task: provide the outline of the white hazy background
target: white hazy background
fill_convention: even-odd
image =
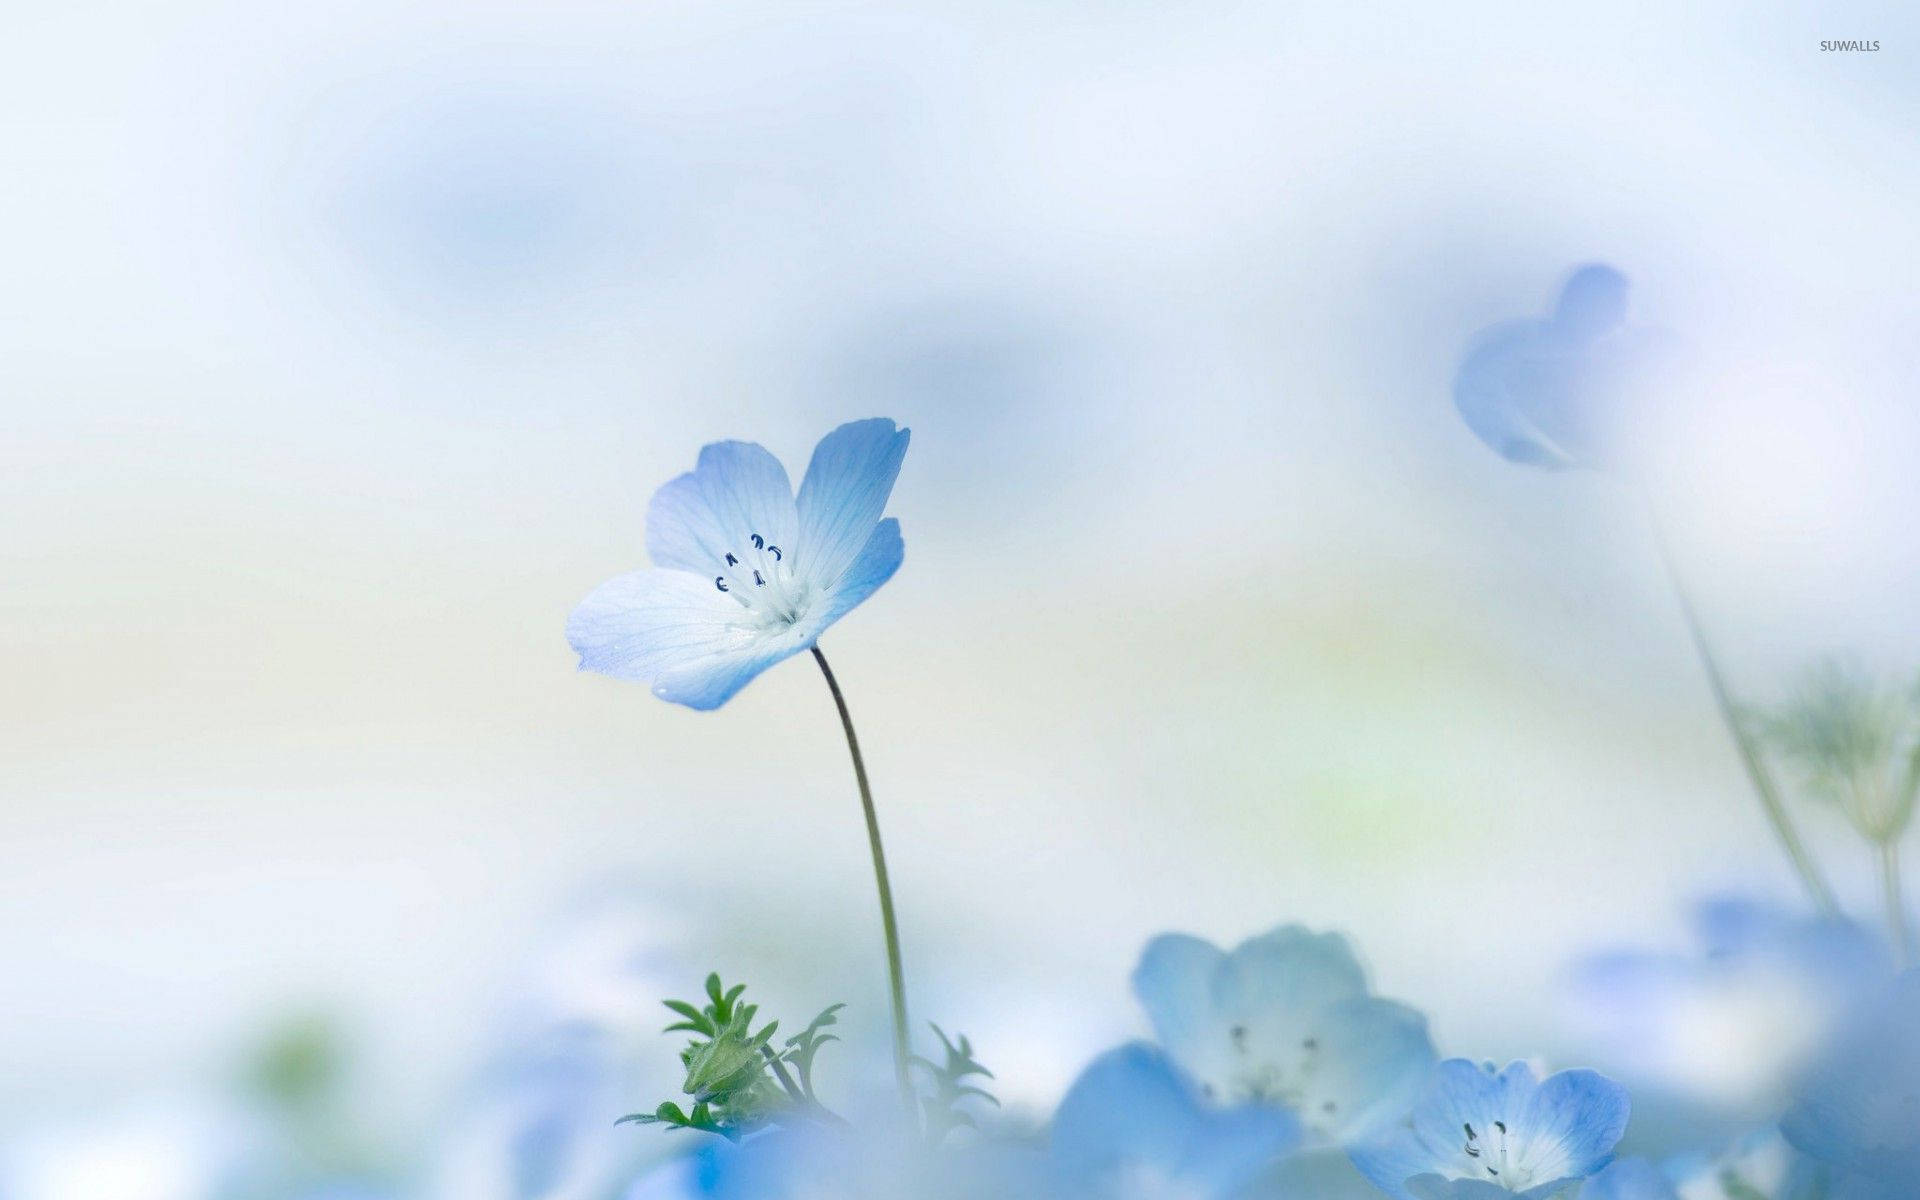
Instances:
[[[1569,959],[1601,943],[1679,944],[1684,903],[1713,890],[1796,896],[1718,723],[1634,497],[1599,477],[1523,471],[1479,446],[1451,410],[1450,373],[1477,328],[1543,310],[1568,267],[1604,258],[1634,278],[1637,316],[1681,332],[1714,382],[1671,430],[1668,520],[1739,689],[1764,700],[1809,656],[1837,649],[1893,670],[1920,666],[1915,324],[1920,323],[1920,21],[1906,4],[1484,5],[1104,4],[50,4],[10,11],[0,51],[0,1123],[11,1127],[204,1086],[286,1013],[324,1009],[353,1031],[362,1106],[398,1144],[424,1135],[487,1041],[516,973],[573,904],[611,888],[643,898],[682,991],[716,965],[804,1008],[848,999],[875,1029],[884,1001],[879,939],[852,782],[825,690],[804,658],[775,669],[718,714],[690,714],[574,668],[561,625],[593,584],[640,564],[647,498],[714,438],[762,440],[799,473],[815,438],[844,419],[887,414],[915,434],[894,503],[909,549],[898,578],[826,638],[870,752],[920,1012],[972,1033],[1014,1099],[1046,1100],[1088,1054],[1139,1025],[1124,979],[1144,938],[1172,927],[1231,941],[1287,919],[1351,932],[1385,992],[1426,1007],[1443,1050],[1483,1057],[1557,1050],[1549,993]],[[1847,893],[1865,905],[1867,864],[1822,813],[1802,814]],[[1821,38],[1879,38],[1879,54],[1820,53]]]

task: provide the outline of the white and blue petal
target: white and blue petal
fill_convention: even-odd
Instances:
[[[887,518],[874,527],[864,547],[823,600],[809,627],[809,643],[828,627],[869,597],[891,578],[903,561],[904,546],[898,519]]]
[[[1513,1130],[1513,1137],[1525,1147],[1525,1161],[1536,1179],[1587,1177],[1607,1165],[1626,1128],[1631,1107],[1625,1090],[1604,1076],[1589,1070],[1560,1071],[1541,1082]]]
[[[882,417],[843,424],[824,437],[816,448],[799,490],[797,550],[801,568],[817,587],[832,589],[861,555],[884,512],[907,449],[910,433]]]
[[[807,642],[789,632],[771,635],[750,619],[745,610],[706,580],[684,572],[654,569],[617,576],[588,595],[569,618],[566,634],[584,669],[648,684],[659,697],[705,711],[718,707],[765,669],[807,647]]]
[[[575,609],[567,622],[567,636],[584,669],[650,685],[662,676],[710,658],[736,654],[752,645],[755,631],[741,607],[716,590],[710,581],[681,571],[651,569],[620,575],[596,588]]]
[[[646,537],[649,555],[657,566],[690,572],[711,579],[723,568],[728,554],[739,555],[755,535],[772,544],[792,548],[797,538],[797,509],[788,475],[779,460],[758,444],[726,440],[702,447],[695,470],[677,477],[659,489],[648,508]]]

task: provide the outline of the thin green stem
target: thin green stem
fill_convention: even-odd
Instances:
[[[1760,804],[1810,898],[1823,914],[1836,915],[1839,910],[1833,891],[1800,836],[1787,811],[1779,789],[1746,722],[1742,720],[1657,518],[1652,521],[1656,544],[1719,711],[1731,735]]]
[[[1878,843],[1880,873],[1889,932],[1897,962],[1903,969],[1911,964],[1911,945],[1902,887],[1898,842],[1887,838]]]
[[[863,810],[880,906],[889,972],[895,1071],[902,1099],[911,1114],[917,1108],[909,1072],[911,1053],[903,967],[894,904],[876,811],[863,758],[847,705],[837,679],[820,649],[816,645],[811,651],[824,676],[839,714],[850,752]]]

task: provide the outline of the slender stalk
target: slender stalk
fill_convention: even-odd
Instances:
[[[1880,872],[1889,933],[1898,965],[1903,969],[1911,964],[1911,946],[1901,880],[1898,842],[1887,838],[1878,844]]]
[[[1778,787],[1749,728],[1742,721],[1657,517],[1651,521],[1659,553],[1722,718],[1732,737],[1754,791],[1781,844],[1810,898],[1823,914],[1831,916],[1839,912],[1834,893],[1799,834],[1788,813]]]
[[[815,645],[811,651],[824,676],[839,714],[850,752],[863,810],[881,912],[889,974],[895,1071],[902,1098],[910,1113],[915,1111],[916,1103],[909,1074],[910,1050],[903,966],[893,899],[877,816],[859,743],[842,691],[832,670],[819,648]]]

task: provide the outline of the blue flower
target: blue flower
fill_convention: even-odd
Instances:
[[[640,1147],[625,1129],[615,1129],[606,1114],[622,1107],[622,1077],[605,1041],[587,1031],[562,1031],[551,1044],[528,1048],[493,1066],[455,1120],[434,1158],[422,1195],[438,1200],[537,1200],[553,1196],[603,1194],[629,1172]]]
[[[885,584],[902,562],[903,545],[897,520],[881,519],[908,444],[909,432],[879,418],[842,425],[819,442],[796,498],[783,465],[757,443],[721,442],[703,447],[695,470],[670,481],[655,494],[647,516],[647,546],[655,567],[618,576],[591,592],[568,619],[567,636],[584,669],[649,684],[656,696],[700,710],[716,709],[766,668],[813,646],[823,631]]]
[[[1586,1182],[1579,1191],[1579,1200],[1680,1200],[1674,1186],[1662,1171],[1650,1161],[1642,1158],[1616,1160]]]
[[[1791,1079],[1826,1040],[1836,1021],[1892,976],[1886,945],[1876,935],[1847,920],[1809,916],[1741,898],[1719,898],[1697,905],[1693,915],[1698,951],[1679,954],[1620,949],[1578,963],[1570,981],[1569,1014],[1600,1058],[1631,1083],[1656,1085],[1761,1120],[1779,1112]]]
[[[1617,437],[1633,405],[1649,401],[1647,390],[1670,357],[1670,338],[1657,331],[1625,326],[1628,281],[1610,266],[1595,264],[1577,269],[1563,287],[1553,314],[1544,319],[1512,321],[1485,330],[1473,340],[1454,380],[1454,402],[1478,438],[1511,461],[1548,468],[1609,466],[1618,455]]]
[[[1041,1155],[1029,1147],[989,1140],[930,1148],[920,1136],[882,1121],[853,1128],[820,1126],[787,1128],[753,1137],[739,1145],[708,1141],[693,1154],[648,1172],[625,1193],[623,1200],[914,1200],[1052,1200],[1042,1188]]]
[[[1050,1150],[1054,1185],[1049,1195],[1104,1200],[1206,1200],[1233,1195],[1271,1163],[1300,1144],[1301,1130],[1294,1118],[1272,1107],[1252,1105],[1222,1110],[1206,1103],[1196,1086],[1160,1050],[1137,1042],[1106,1053],[1088,1066],[1063,1099],[1054,1117]]]
[[[1799,1150],[1839,1170],[1857,1194],[1911,1197],[1920,1177],[1920,969],[1902,974],[1877,1004],[1847,1024],[1846,1030],[1806,1079],[1781,1124],[1783,1134]]]
[[[1194,936],[1164,935],[1149,942],[1132,981],[1161,1043],[1212,1099],[1224,1103],[1262,1102],[1291,1109],[1312,1132],[1334,1141],[1352,1140],[1405,1113],[1425,1081],[1436,1058],[1423,1017],[1405,1006],[1369,995],[1364,973],[1344,938],[1287,925],[1245,942],[1229,954]]]
[[[1628,1121],[1629,1103],[1624,1089],[1590,1070],[1563,1071],[1540,1081],[1528,1065],[1518,1061],[1499,1071],[1454,1058],[1439,1064],[1407,1127],[1350,1152],[1357,1167],[1379,1187],[1400,1200],[1506,1200],[1511,1194],[1534,1200],[1556,1195],[1607,1165]]]
[[[1831,1188],[1831,1169],[1800,1154],[1782,1137],[1777,1127],[1770,1126],[1747,1133],[1716,1154],[1682,1156],[1666,1165],[1681,1200],[1837,1200]],[[1584,1192],[1579,1200],[1592,1200]]]

